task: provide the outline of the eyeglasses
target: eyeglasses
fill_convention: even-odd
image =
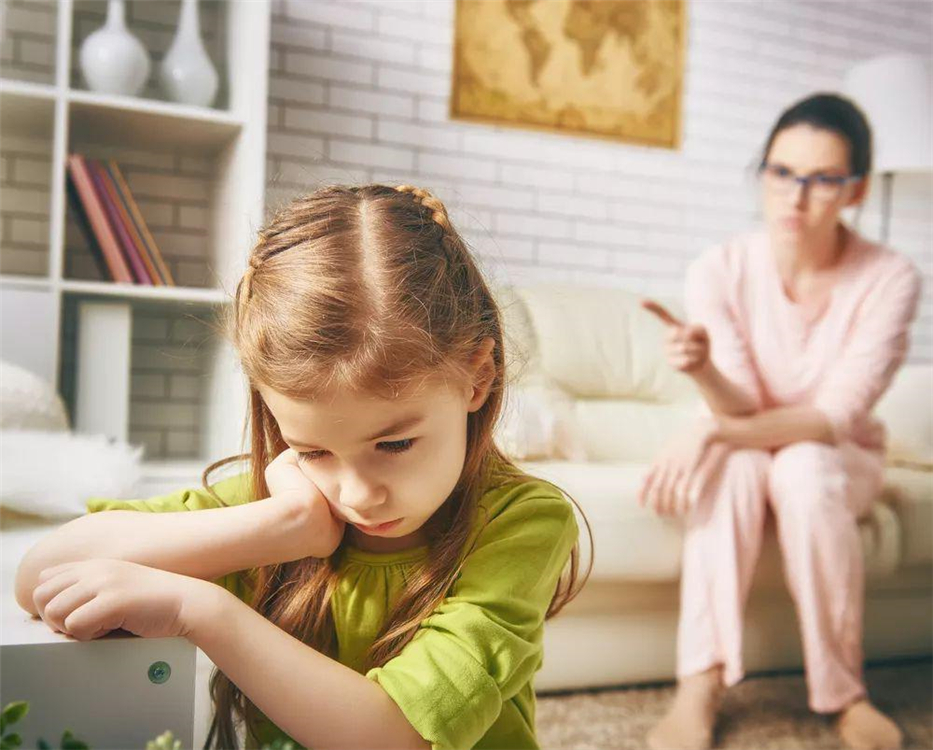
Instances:
[[[778,194],[787,194],[794,190],[798,184],[802,186],[805,192],[816,201],[831,202],[838,199],[844,186],[862,180],[862,175],[829,175],[818,173],[803,177],[795,174],[788,168],[780,165],[764,163],[759,168],[759,173],[766,188]]]

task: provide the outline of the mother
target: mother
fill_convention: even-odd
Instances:
[[[685,515],[686,527],[677,654],[679,690],[666,716],[647,736],[651,748],[709,748],[723,689],[742,679],[742,618],[769,507],[775,516],[787,583],[796,605],[802,638],[810,708],[818,713],[838,713],[841,736],[850,748],[900,748],[902,738],[897,726],[868,701],[862,670],[863,559],[857,520],[869,512],[883,484],[884,428],[870,413],[905,357],[920,290],[919,273],[906,257],[864,239],[840,220],[842,210],[865,200],[871,163],[871,133],[864,115],[848,99],[821,93],[794,104],[782,114],[769,135],[759,164],[766,228],[710,249],[691,265],[686,280],[687,323],[682,323],[654,302],[644,304],[667,324],[669,362],[694,378],[708,413],[656,461],[641,488],[641,501],[661,513]]]

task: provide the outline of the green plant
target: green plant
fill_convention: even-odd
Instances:
[[[19,734],[15,733],[6,734],[6,730],[8,726],[19,721],[28,713],[28,703],[23,701],[16,701],[5,706],[0,714],[0,750],[12,750],[18,747],[22,744],[22,740]]]
[[[19,734],[15,733],[6,734],[6,730],[8,726],[19,721],[28,714],[29,704],[25,701],[15,701],[6,705],[0,713],[0,750],[14,750],[22,744],[22,740]],[[65,730],[60,741],[60,750],[90,750],[87,744],[75,737],[69,730]],[[41,737],[37,742],[37,750],[53,750],[53,748]]]

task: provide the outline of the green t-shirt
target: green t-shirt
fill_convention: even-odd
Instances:
[[[470,540],[476,540],[448,594],[394,659],[365,673],[397,703],[416,731],[437,749],[494,748],[516,750],[536,747],[534,675],[543,662],[543,619],[578,533],[572,506],[555,486],[541,480],[518,480],[492,481],[480,499]],[[404,587],[406,578],[418,570],[428,551],[426,546],[394,553],[372,553],[347,546],[341,565],[341,578],[331,602],[340,662],[362,673],[362,659]],[[190,489],[146,500],[90,499],[87,504],[89,512],[116,509],[167,512],[216,508],[221,504],[203,489]],[[211,485],[227,506],[249,501],[248,475],[242,474]],[[289,737],[268,720],[253,728],[248,747]],[[250,592],[243,575],[232,573],[217,581],[246,602]]]

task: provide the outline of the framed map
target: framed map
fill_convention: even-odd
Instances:
[[[451,108],[452,118],[610,138],[675,149],[680,144],[685,35],[685,0],[457,0]]]

